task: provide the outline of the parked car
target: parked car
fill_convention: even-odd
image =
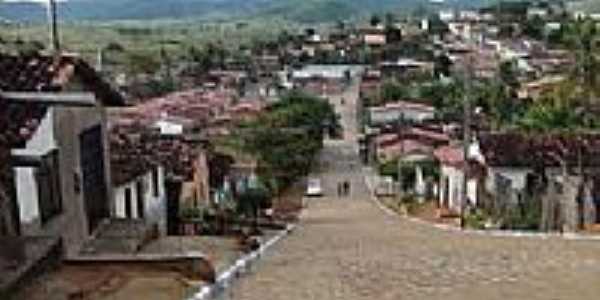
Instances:
[[[321,183],[321,180],[317,178],[310,178],[307,183],[307,187],[305,195],[311,197],[319,197],[323,195],[323,191]]]

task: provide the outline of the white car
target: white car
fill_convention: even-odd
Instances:
[[[323,195],[323,191],[321,183],[321,180],[316,178],[310,178],[307,183],[307,187],[305,195],[311,197],[318,197]]]

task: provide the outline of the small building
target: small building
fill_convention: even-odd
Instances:
[[[110,163],[112,176],[114,208],[112,217],[118,219],[130,219],[141,220],[148,228],[152,228],[161,235],[167,235],[167,206],[165,170],[160,160],[152,160],[150,156],[140,155],[146,146],[142,144],[140,137],[135,135],[124,135],[116,136],[111,134],[110,142],[111,146]]]
[[[384,61],[379,64],[379,68],[383,77],[386,78],[395,78],[401,80],[421,75],[433,76],[434,70],[434,63],[415,60],[413,59],[402,58],[395,61]]]
[[[369,124],[372,126],[380,126],[388,124],[395,124],[402,120],[413,123],[421,123],[426,121],[435,119],[435,108],[425,104],[415,102],[403,101],[398,101],[396,102],[388,103],[382,106],[377,106],[368,108],[369,116]]]
[[[460,215],[466,206],[476,206],[478,202],[480,185],[479,180],[481,173],[478,163],[470,161],[466,163],[464,157],[464,152],[461,146],[455,145],[449,145],[440,147],[434,151],[434,155],[440,164],[440,177],[438,197],[439,205],[440,209],[452,215],[458,214]],[[463,199],[464,192],[465,177],[467,182],[466,186],[467,188],[467,199]],[[465,170],[469,173],[465,176]],[[468,164],[467,170],[465,165]]]
[[[3,104],[2,118],[9,120],[4,132],[13,157],[32,159],[38,163],[17,165],[14,169],[14,181],[5,185],[14,185],[14,209],[17,231],[24,236],[57,236],[63,239],[67,255],[74,255],[104,219],[109,217],[111,192],[108,153],[105,106],[123,105],[124,99],[101,79],[91,66],[76,55],[61,54],[57,56],[41,54],[27,57],[0,55],[3,76],[0,80],[0,90],[15,92],[58,92],[89,92],[96,97],[95,105],[90,107],[52,106],[41,104]]]
[[[111,190],[110,182],[111,174],[106,163],[108,156],[106,137],[105,106],[123,105],[124,101],[88,64],[76,56],[64,54],[51,55],[37,54],[28,56],[0,54],[0,126],[2,130],[0,137],[0,272],[0,299],[7,296],[24,280],[35,277],[39,271],[60,261],[63,256],[76,256],[86,242],[109,215]]]
[[[127,120],[128,116],[121,116],[114,112],[111,116],[111,144],[115,150],[111,155],[111,167],[119,177],[112,179],[115,186],[115,202],[114,217],[121,218],[140,220],[148,226],[158,225],[159,232],[163,232],[166,223],[166,233],[170,235],[179,234],[180,214],[183,209],[196,209],[210,205],[211,197],[209,159],[208,141],[200,136],[195,136],[189,133],[169,135],[162,135],[153,128],[143,124],[148,122]],[[143,211],[137,208],[144,206]]]
[[[383,27],[368,27],[359,29],[359,34],[362,44],[373,49],[377,49],[381,48],[387,44],[387,37],[385,31]]]

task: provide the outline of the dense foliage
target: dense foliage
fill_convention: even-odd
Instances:
[[[292,92],[285,96],[258,120],[244,126],[243,147],[248,152],[253,154],[258,158],[260,171],[264,177],[272,177],[280,179],[284,185],[289,183],[308,172],[315,156],[321,149],[324,129],[335,127],[337,123],[336,117],[332,106],[324,100],[298,92]]]

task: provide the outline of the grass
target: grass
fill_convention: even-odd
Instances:
[[[222,43],[226,48],[235,49],[241,45],[249,45],[254,41],[263,41],[275,39],[282,30],[297,31],[300,27],[293,23],[280,19],[270,19],[229,22],[205,22],[190,20],[125,21],[103,22],[88,22],[66,23],[61,24],[59,34],[64,48],[70,51],[77,52],[89,59],[95,59],[98,49],[105,47],[110,43],[119,43],[127,52],[140,52],[158,56],[162,47],[172,55],[183,55],[190,46],[201,47],[210,42],[215,43]],[[0,41],[11,42],[16,40],[29,41],[37,41],[48,45],[48,28],[43,24],[13,25],[1,24],[0,29]]]

